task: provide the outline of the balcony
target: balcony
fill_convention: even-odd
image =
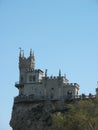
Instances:
[[[19,89],[20,88],[24,87],[24,84],[19,82],[20,81],[16,82],[15,83],[15,87]]]

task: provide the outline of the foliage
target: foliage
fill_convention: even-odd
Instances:
[[[77,101],[75,103],[71,103],[66,105],[67,111],[64,112],[66,113],[56,113],[52,115],[53,121],[53,130],[98,130],[98,97],[94,98],[96,99],[89,99]]]

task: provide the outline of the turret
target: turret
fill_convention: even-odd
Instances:
[[[30,57],[33,57],[32,49],[30,49]]]
[[[30,64],[30,70],[34,70],[35,68],[35,60],[34,53],[32,53],[32,49],[30,49],[30,57],[28,58],[30,61],[29,60]]]
[[[45,78],[47,78],[47,68],[45,71]]]
[[[33,71],[35,68],[35,61],[34,52],[33,54],[31,49],[30,51],[30,55],[27,59],[24,55],[24,51],[23,50],[22,51],[20,47],[19,61],[19,67],[20,71]]]
[[[59,68],[59,77],[61,77],[61,70]]]
[[[26,94],[26,90],[24,93],[23,90],[24,92],[24,87],[26,88],[28,86],[32,86],[32,84],[40,83],[42,81],[43,73],[44,72],[39,69],[37,69],[39,70],[35,69],[35,60],[34,53],[33,53],[31,48],[30,50],[30,54],[28,58],[27,59],[24,55],[24,51],[20,48],[19,59],[19,82],[14,85],[19,89],[19,93],[22,94],[20,93],[25,94]]]
[[[21,50],[21,48],[19,48],[20,50],[19,58],[24,58],[24,50]]]

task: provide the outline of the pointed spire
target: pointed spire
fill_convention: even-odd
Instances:
[[[35,66],[35,63],[34,52],[33,53],[31,48],[30,51],[30,56],[29,56],[30,68],[32,70],[34,70]]]
[[[47,77],[47,68],[45,71],[45,77]]]
[[[21,48],[20,46],[19,50],[20,48],[20,52],[19,57],[22,57],[20,58],[24,57],[24,52]]]
[[[33,56],[32,49],[30,49],[30,57],[32,57]]]
[[[24,50],[22,50],[22,57],[24,57]]]
[[[33,59],[35,62],[34,50],[33,52]]]
[[[59,77],[61,77],[61,70],[59,68]]]
[[[35,62],[34,51],[32,53],[32,49],[31,48],[30,51],[30,57],[32,57]]]
[[[24,58],[24,50],[21,49],[21,47],[20,48],[19,47],[20,51],[19,57],[21,58]]]
[[[64,74],[65,79],[66,78],[66,74]]]

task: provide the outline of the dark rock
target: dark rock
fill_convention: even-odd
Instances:
[[[29,103],[31,104],[27,103],[29,104],[25,103],[20,103],[14,104],[12,113],[12,117],[10,122],[10,126],[14,129],[12,130],[52,130],[52,124],[51,111],[53,111],[55,107],[53,105],[50,101],[50,103],[46,101],[47,102],[37,103]]]

